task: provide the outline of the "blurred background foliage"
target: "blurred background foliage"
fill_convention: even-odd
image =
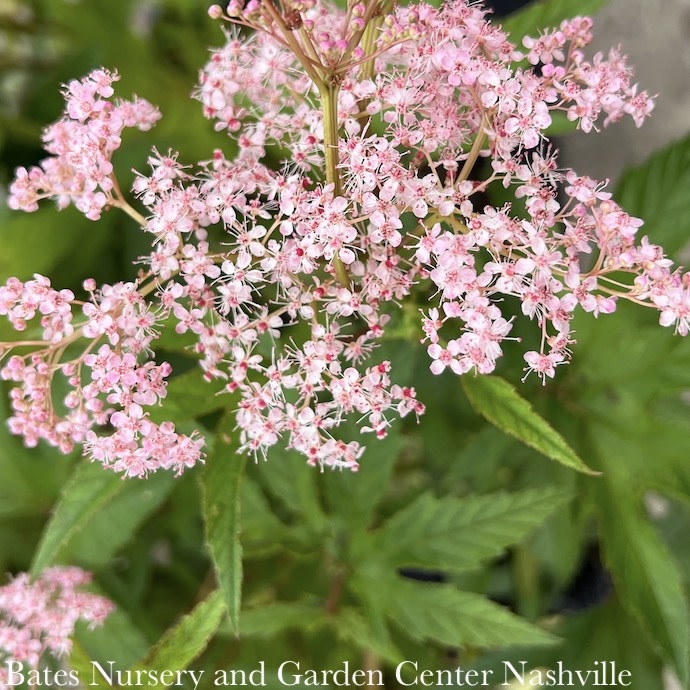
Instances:
[[[193,667],[206,668],[271,666],[284,659],[302,659],[311,667],[334,668],[347,659],[359,667],[375,658],[385,667],[401,655],[428,668],[458,665],[497,669],[503,659],[529,659],[530,665],[547,667],[560,659],[571,668],[590,668],[593,660],[614,660],[633,673],[634,688],[661,689],[663,667],[673,668],[687,688],[690,634],[687,597],[690,569],[690,342],[658,326],[655,314],[625,304],[606,318],[578,317],[574,361],[544,388],[534,378],[521,385],[524,344],[507,352],[499,370],[602,476],[584,476],[551,462],[484,421],[471,407],[456,376],[432,377],[412,323],[417,314],[401,310],[379,357],[392,359],[399,383],[413,384],[429,410],[418,426],[409,421],[383,443],[371,443],[358,475],[320,474],[278,450],[267,464],[249,465],[241,491],[245,581],[239,640],[224,628]],[[0,572],[13,572],[55,560],[80,564],[96,572],[98,587],[116,601],[120,610],[102,631],[80,635],[76,652],[129,665],[214,586],[204,535],[199,473],[126,482],[45,447],[28,451],[0,425]],[[202,117],[200,105],[189,98],[209,48],[223,43],[222,33],[197,0],[0,0],[0,183],[6,188],[16,167],[41,160],[40,133],[63,110],[59,85],[102,65],[119,71],[118,95],[138,94],[160,107],[164,117],[151,133],[128,132],[114,162],[125,187],[133,169],[145,170],[150,148],[179,150],[185,164],[210,158],[215,147],[230,150],[229,140]],[[94,224],[71,209],[58,213],[48,204],[30,216],[0,208],[0,279],[47,273],[55,285],[78,288],[87,276],[105,282],[134,277],[133,261],[147,250],[145,238],[130,218],[110,212]],[[384,546],[388,521],[424,494],[455,500],[475,495],[524,492],[523,525],[503,526],[505,547],[469,569],[443,567],[472,541],[451,523],[443,530],[420,509],[421,543],[460,539],[447,553],[391,560],[386,572],[365,555]],[[463,637],[459,619],[441,620],[449,636],[411,633],[433,626],[434,611],[410,595],[396,569],[418,588],[423,581],[485,595],[563,639],[557,646],[485,653],[478,642],[457,650],[450,640]],[[681,254],[690,238],[690,139],[676,143],[621,179],[616,196],[628,211],[647,220],[653,241]],[[193,369],[172,381],[168,402],[177,422],[201,428],[212,443],[227,401],[215,397]],[[572,2],[541,2],[508,21],[520,35],[573,13]],[[170,342],[165,356],[189,369],[188,357]],[[89,487],[80,505],[64,505],[73,486]],[[578,3],[577,13],[597,10],[601,0]],[[502,189],[489,190],[489,202],[503,204]],[[539,497],[549,496],[554,510],[539,509]],[[219,439],[215,453],[227,456],[230,448]],[[12,339],[8,325],[1,323],[0,337]],[[536,336],[524,327],[524,342]],[[329,602],[337,595],[338,616]]]

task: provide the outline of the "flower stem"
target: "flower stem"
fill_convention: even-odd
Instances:
[[[374,17],[381,14],[381,7],[378,0],[368,0],[363,18],[364,25],[363,29],[354,32],[350,38],[348,45],[341,59],[341,63],[347,63],[353,50],[359,45],[363,35],[369,26]]]
[[[270,18],[279,29],[284,39],[309,76],[320,90],[323,85],[323,81],[315,65],[311,64],[312,60],[305,52],[280,14],[273,4],[273,0],[269,0],[262,5]]]
[[[486,115],[483,115],[474,142],[456,182],[458,184],[464,181],[468,178],[475,163],[481,151],[485,138],[485,128],[488,124]]]
[[[114,173],[109,176],[113,184],[114,197],[110,203],[111,207],[118,208],[123,211],[133,219],[140,227],[144,228],[146,225],[146,218],[130,205],[125,198],[122,192],[115,174]]]
[[[340,176],[338,168],[338,143],[339,139],[338,124],[338,108],[337,101],[339,85],[329,84],[320,89],[321,103],[323,118],[324,144],[327,182],[334,184],[334,196],[339,196],[342,190]]]
[[[374,75],[375,61],[374,53],[377,34],[383,21],[383,16],[375,16],[366,26],[362,40],[362,48],[368,59],[362,64],[361,71],[361,79],[372,79]]]
[[[334,185],[334,197],[342,195],[342,185],[338,168],[339,161],[338,152],[339,139],[338,118],[338,108],[337,101],[339,89],[339,83],[332,83],[319,86],[323,118],[324,148],[327,182]],[[341,285],[349,289],[352,283],[346,267],[336,254],[333,261],[336,278]]]
[[[373,80],[375,71],[376,51],[376,40],[378,32],[383,21],[383,17],[379,15],[372,18],[366,26],[362,39],[362,46],[365,56],[360,65],[360,78],[363,80]],[[360,102],[359,106],[361,110],[367,118],[366,124],[362,125],[365,131],[368,127],[368,123],[371,122],[371,116],[366,111],[372,99],[366,98]]]

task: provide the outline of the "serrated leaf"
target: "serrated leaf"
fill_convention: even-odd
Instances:
[[[53,564],[63,548],[67,546],[74,537],[84,529],[98,512],[118,495],[124,491],[127,485],[120,475],[104,469],[100,464],[83,462],[77,467],[64,487],[61,496],[43,533],[32,563],[31,571],[33,575],[38,575],[46,566]]]
[[[390,618],[412,637],[419,640],[429,640],[452,647],[475,646],[483,648],[500,648],[512,646],[530,646],[554,644],[558,642],[558,638],[511,613],[506,609],[477,594],[458,591],[454,586],[444,584],[416,583],[399,580],[387,592],[387,612]]]
[[[667,352],[662,348],[651,349],[636,377],[632,372],[629,380],[606,380],[606,369],[587,371],[598,380],[603,379],[607,386],[592,397],[582,397],[583,408],[588,414],[588,437],[598,458],[597,463],[604,471],[604,479],[594,486],[595,507],[598,514],[604,561],[612,573],[619,599],[624,608],[637,619],[651,646],[666,662],[674,665],[679,676],[687,683],[688,677],[687,649],[690,645],[690,611],[683,587],[683,578],[678,562],[651,525],[642,504],[642,494],[652,486],[674,495],[688,492],[687,472],[688,418],[675,420],[656,417],[650,401],[658,397],[660,390],[671,385],[666,369],[679,353]],[[629,326],[631,338],[645,339],[645,329]],[[677,412],[682,409],[682,401],[676,400]],[[626,343],[625,332],[617,337]]]
[[[393,664],[399,664],[403,659],[403,655],[393,643],[387,630],[381,635],[380,625],[378,630],[370,618],[361,614],[358,610],[352,607],[347,607],[340,610],[335,621],[337,635],[341,640],[366,652],[373,652],[376,656]]]
[[[685,687],[689,679],[688,654],[690,647],[690,611],[681,573],[675,558],[653,529],[637,500],[632,502],[630,487],[623,476],[612,469],[597,488],[597,508],[606,564],[611,570],[622,605],[635,616],[653,644],[674,667]]]
[[[392,517],[379,532],[376,542],[376,553],[385,558],[396,567],[419,566],[459,571],[475,568],[486,559],[500,555],[507,546],[518,542],[547,517],[569,499],[569,493],[559,488],[546,488],[525,491],[513,494],[501,493],[459,499],[452,497],[437,499],[429,494],[424,494]]]
[[[132,671],[140,670],[157,672],[185,670],[205,649],[210,639],[218,629],[225,613],[225,603],[222,591],[218,589],[213,592],[175,625],[167,631],[143,659],[132,667]],[[161,684],[148,687],[165,687]]]
[[[690,241],[690,196],[687,191],[690,186],[690,135],[656,152],[640,166],[627,170],[619,182],[614,198],[629,214],[643,219],[645,223],[640,232],[645,235],[649,235],[653,243],[663,245],[668,254],[674,254]]]
[[[618,390],[622,388],[642,399],[649,399],[674,387],[687,388],[690,384],[690,339],[674,336],[672,329],[659,327],[658,316],[631,303],[621,303],[614,314],[609,315],[607,319],[594,320],[587,314],[576,315],[574,327],[578,334],[578,355],[575,359],[573,371],[580,376],[575,392],[580,400],[585,400],[608,389],[615,399]],[[612,342],[623,343],[625,356],[621,356],[621,348],[611,347]]]
[[[558,678],[559,663],[567,670],[598,668],[596,662],[615,662],[618,672],[625,670],[630,672],[628,679],[622,676],[621,681],[629,682],[632,678],[632,687],[647,690],[663,690],[662,663],[651,648],[641,643],[639,625],[621,607],[614,597],[610,597],[608,601],[587,611],[572,615],[561,616],[555,621],[555,632],[564,639],[561,644],[551,647],[541,647],[530,650],[498,651],[485,654],[473,668],[489,669],[494,679],[512,679],[513,675],[505,666],[506,661],[511,663],[515,669],[521,670],[523,661],[526,669],[539,668],[555,669]],[[596,678],[591,674],[580,682],[573,673],[573,679],[582,690],[596,690],[601,688],[602,677]],[[568,687],[569,676],[564,675],[563,682],[556,687]],[[530,688],[541,687],[534,683],[525,687]],[[496,684],[496,690],[507,686]],[[529,682],[529,673],[525,679]]]
[[[465,375],[461,378],[464,390],[473,408],[495,426],[551,459],[580,472],[591,475],[598,474],[588,468],[563,438],[540,416],[534,411],[529,403],[517,393],[514,387],[500,377],[480,375],[474,377]]]
[[[400,580],[391,574],[384,563],[379,560],[368,560],[359,564],[347,582],[347,588],[356,593],[360,606],[348,615],[348,607],[344,607],[343,611],[345,615],[342,630],[338,626],[336,631],[347,639],[349,635],[361,635],[358,647],[368,639],[371,643],[371,649],[377,650],[381,657],[397,664],[404,657],[393,640],[388,621],[390,585],[396,585]],[[366,627],[364,631],[357,629],[362,626]],[[335,625],[340,626],[338,621]]]
[[[241,486],[247,457],[236,453],[237,444],[231,440],[230,432],[235,423],[234,415],[225,417],[220,423],[213,451],[207,462],[201,477],[203,508],[206,541],[213,561],[221,591],[224,597],[231,628],[235,633],[239,633],[239,616],[241,605],[242,567],[242,547],[240,541],[240,528]]]
[[[572,18],[576,16],[591,15],[595,13],[605,5],[608,0],[579,0],[575,3],[571,0],[537,0],[526,7],[512,14],[506,20],[501,20],[502,28],[509,33],[512,41],[520,46],[522,37],[529,35],[536,36],[546,29],[558,27],[563,20]]]
[[[491,424],[484,424],[466,443],[463,447],[456,452],[456,456],[446,469],[440,486],[463,486],[466,482],[479,493],[485,493],[496,490],[500,484],[497,475],[505,457],[509,456],[511,450],[516,444],[516,440],[505,434]]]
[[[242,532],[243,551],[259,553],[274,552],[280,549],[293,535],[291,530],[273,512],[263,492],[256,482],[250,476],[245,476],[242,481],[241,490]]]

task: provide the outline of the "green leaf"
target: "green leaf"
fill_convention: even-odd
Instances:
[[[0,213],[0,242],[3,249],[0,258],[0,282],[4,282],[6,278],[11,275],[24,279],[30,278],[35,273],[46,274],[71,252],[81,236],[85,236],[102,230],[74,209],[65,210],[64,215],[58,214],[54,207],[47,206],[31,214],[21,213],[11,213],[4,209]]]
[[[559,640],[549,633],[514,615],[504,608],[477,594],[458,591],[453,585],[409,582],[399,578],[397,582],[388,588],[387,596],[389,617],[412,637],[419,640],[428,640],[453,647],[472,645],[485,648],[555,644]]]
[[[473,434],[461,449],[456,449],[456,456],[442,474],[441,487],[467,486],[477,493],[486,493],[497,490],[506,484],[500,480],[500,469],[505,466],[505,458],[513,455],[511,451],[517,444],[513,437],[508,436],[492,425],[487,423],[476,429],[472,429]]]
[[[0,386],[0,518],[15,517],[47,513],[59,493],[61,487],[72,469],[72,460],[66,458],[56,449],[44,443],[35,448],[28,448],[23,445],[20,438],[11,434],[5,421],[9,415],[6,394],[6,386]]]
[[[591,15],[595,13],[605,5],[608,0],[579,0],[575,3],[571,0],[537,0],[526,7],[512,14],[506,19],[501,21],[502,28],[509,33],[512,41],[520,46],[522,37],[529,35],[536,36],[545,29],[558,27],[563,20],[572,18],[576,16]]]
[[[501,493],[459,499],[452,497],[437,499],[429,494],[424,494],[392,517],[378,533],[375,551],[396,567],[421,566],[459,571],[475,568],[484,560],[500,555],[507,546],[518,542],[547,517],[567,501],[571,494],[558,488],[544,488],[511,494]]]
[[[317,487],[320,475],[318,470],[308,465],[304,457],[295,451],[287,450],[279,444],[269,449],[267,461],[257,463],[256,468],[262,483],[275,498],[288,509],[291,514],[303,517],[308,526],[315,532],[323,525],[325,519]]]
[[[121,476],[105,469],[98,463],[83,462],[79,465],[65,485],[61,496],[43,533],[32,563],[31,571],[33,575],[37,575],[46,567],[56,561],[62,551],[76,535],[82,531],[100,510],[126,489],[127,485]]]
[[[655,513],[654,522],[656,527],[677,558],[685,582],[690,584],[690,503],[686,500],[669,500],[653,493],[651,497],[658,506],[663,507],[663,511]]]
[[[132,671],[140,670],[161,672],[184,670],[201,654],[220,625],[225,611],[224,595],[219,589],[214,591],[173,627],[169,629],[143,659],[132,667]],[[148,686],[150,687],[167,687],[162,684]]]
[[[614,197],[628,213],[644,220],[646,224],[640,229],[641,234],[649,235],[652,242],[662,244],[669,255],[673,255],[685,245],[690,238],[690,195],[686,192],[690,186],[690,135],[655,153],[640,166],[628,170],[620,180]]]
[[[242,480],[241,491],[242,536],[243,553],[250,555],[272,553],[279,551],[294,536],[294,532],[276,516],[260,486],[247,474]]]
[[[510,680],[514,676],[505,666],[506,660],[519,670],[523,661],[526,669],[540,668],[557,670],[560,662],[564,670],[595,669],[600,661],[615,662],[618,674],[624,670],[630,671],[631,687],[647,690],[663,690],[664,686],[661,661],[645,642],[636,620],[631,617],[624,611],[615,597],[611,597],[603,604],[576,614],[560,616],[555,621],[555,632],[564,639],[561,644],[551,647],[541,647],[530,650],[518,649],[509,652],[499,651],[486,653],[474,667],[491,671],[497,689],[507,687],[499,683],[505,679]],[[577,687],[586,690],[597,690],[601,688],[601,673],[598,681],[592,674],[581,683],[572,675]],[[568,676],[563,677],[564,682],[556,686],[561,688],[568,687]],[[540,686],[533,684],[526,687],[532,688]]]
[[[687,387],[688,363],[687,342],[647,323],[642,315],[636,316],[626,311],[587,335],[577,385],[571,388],[579,393],[575,405],[586,419],[586,438],[593,464],[604,471],[603,480],[592,485],[603,547],[603,557],[613,576],[620,602],[638,621],[650,644],[666,662],[674,664],[677,673],[687,684],[688,674],[687,650],[690,646],[690,615],[679,564],[654,529],[643,507],[642,497],[652,486],[673,494],[687,493],[688,410],[679,395],[671,404],[677,419],[668,410],[661,416],[655,405],[678,386]],[[625,358],[621,357],[616,343],[625,343]]]
[[[295,602],[278,602],[266,604],[243,612],[240,627],[241,637],[254,637],[269,638],[290,629],[313,630],[324,625],[329,621],[329,617],[321,603],[315,603],[299,601]]]
[[[379,440],[372,434],[362,442],[366,443],[366,448],[357,473],[347,472],[330,473],[323,478],[328,491],[328,500],[334,511],[350,529],[364,528],[368,526],[377,504],[388,487],[390,478],[397,459],[405,443],[405,439],[397,424],[384,439]],[[352,433],[346,433],[347,438],[356,438],[356,426],[348,425]]]
[[[500,377],[479,375],[474,377],[465,375],[461,379],[466,394],[475,410],[498,428],[538,451],[547,457],[575,470],[591,475],[598,474],[588,468],[563,438],[541,417],[534,411],[529,403],[517,393],[514,387]]]
[[[159,334],[154,343],[153,347],[156,351],[163,350],[167,352],[182,353],[192,353],[194,344],[198,341],[198,336],[191,331],[187,331],[181,334],[176,332],[175,328],[179,322],[177,318],[171,314],[159,324]]]
[[[355,643],[360,648],[367,645],[384,659],[396,664],[405,658],[393,640],[388,622],[388,611],[391,607],[390,596],[392,588],[401,581],[398,577],[391,578],[391,573],[381,561],[369,560],[359,565],[348,579],[347,588],[355,593],[359,601],[359,606],[355,609],[344,606],[336,621],[338,635],[347,640],[354,637],[359,641]]]
[[[632,501],[630,486],[620,474],[609,468],[604,479],[597,488],[597,507],[606,562],[611,571],[622,605],[636,617],[654,645],[673,666],[685,687],[689,678],[688,653],[690,646],[690,612],[680,569],[673,555],[655,532],[638,501]]]
[[[372,652],[377,656],[393,664],[397,664],[403,660],[403,656],[393,643],[387,630],[377,629],[376,623],[368,616],[364,616],[360,611],[352,607],[345,607],[339,611],[335,621],[336,631],[340,639],[365,652]]]
[[[153,407],[148,410],[151,419],[158,423],[169,420],[179,424],[215,411],[225,407],[230,404],[231,399],[226,395],[219,394],[223,388],[222,380],[207,381],[204,377],[201,368],[196,366],[193,369],[170,379],[165,400],[161,406]]]
[[[143,481],[134,479],[124,480],[118,476],[119,483],[123,484],[122,490],[95,514],[90,519],[85,528],[75,535],[66,550],[69,555],[69,562],[77,562],[93,570],[109,562],[118,551],[132,539],[139,526],[160,507],[171,493],[177,480],[172,472],[159,471]],[[101,469],[104,474],[110,471]],[[117,529],[113,529],[113,525],[117,525]]]
[[[78,625],[75,632],[75,641],[80,646],[81,650],[89,659],[98,661],[102,664],[112,660],[117,668],[127,668],[143,656],[149,646],[147,639],[131,619],[126,611],[121,608],[116,608],[108,617],[102,626],[92,629],[83,624]],[[92,587],[99,595],[108,596],[107,592]],[[81,678],[91,680],[91,669],[89,668],[89,675]]]
[[[84,648],[77,642],[73,642],[69,660],[69,665],[77,674],[80,680],[80,685],[88,684],[88,687],[104,688],[108,687],[105,682],[97,677],[92,679],[92,660]]]
[[[235,633],[239,633],[239,616],[241,605],[242,567],[242,547],[240,541],[240,512],[241,500],[240,493],[243,475],[246,463],[246,456],[236,454],[237,443],[230,440],[229,430],[235,425],[234,415],[226,416],[219,426],[213,451],[207,462],[201,477],[206,541],[210,552],[225,601],[231,627]]]

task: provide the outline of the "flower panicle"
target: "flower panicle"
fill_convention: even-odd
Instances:
[[[56,658],[62,657],[70,652],[72,645],[71,639],[78,621],[82,621],[93,627],[100,626],[116,607],[107,598],[85,591],[84,587],[91,582],[91,573],[76,567],[56,566],[45,569],[38,577],[32,579],[28,573],[20,573],[0,589],[0,684],[0,688],[11,688],[8,667],[10,661],[22,668],[36,671],[44,655],[48,654]]]
[[[360,440],[344,441],[339,430],[345,420],[356,420],[361,433],[384,438],[395,418],[425,412],[412,387],[397,384],[393,366],[375,354],[400,309],[406,317],[423,309],[415,337],[427,347],[432,373],[489,374],[497,366],[520,319],[533,323],[540,344],[524,348],[525,373],[547,380],[573,356],[573,315],[580,309],[597,317],[613,312],[622,298],[659,311],[659,323],[685,336],[690,328],[690,280],[648,237],[638,237],[642,222],[626,214],[599,182],[560,167],[546,136],[554,113],[563,113],[585,133],[629,115],[639,126],[653,109],[653,99],[635,84],[625,57],[617,50],[587,59],[583,49],[592,41],[592,20],[579,16],[516,46],[476,3],[454,0],[439,10],[423,3],[402,8],[373,3],[351,3],[344,12],[314,0],[275,5],[269,0],[212,7],[212,18],[258,29],[248,37],[232,29],[202,70],[195,95],[207,117],[237,142],[237,155],[230,159],[219,149],[197,165],[182,164],[178,152],[151,152],[148,172],[138,172],[131,187],[141,211],[125,202],[109,163],[124,126],[149,127],[158,115],[153,106],[111,101],[115,75],[102,69],[66,87],[66,116],[45,135],[51,158],[35,171],[19,169],[10,200],[12,206],[33,211],[41,195],[76,204],[91,217],[109,204],[123,209],[138,222],[152,244],[137,282],[85,288],[89,298],[82,303],[68,291],[56,291],[42,275],[27,283],[12,278],[0,291],[0,310],[19,332],[39,318],[43,337],[5,346],[3,378],[13,381],[11,429],[32,446],[42,438],[66,451],[81,443],[92,458],[129,477],[161,469],[179,472],[203,460],[203,438],[179,434],[171,422],[154,423],[148,409],[164,400],[171,367],[154,359],[155,342],[164,328],[193,339],[191,350],[206,377],[234,396],[240,450],[263,459],[277,443],[296,450],[312,465],[357,469],[363,450]],[[524,205],[525,214],[485,204],[482,194],[491,184],[504,185]],[[50,382],[58,374],[68,383],[69,394],[56,405]],[[266,155],[277,148],[287,157],[281,171],[269,168]],[[477,159],[487,158],[486,174],[476,178]],[[510,312],[506,295],[517,299],[519,310]]]

